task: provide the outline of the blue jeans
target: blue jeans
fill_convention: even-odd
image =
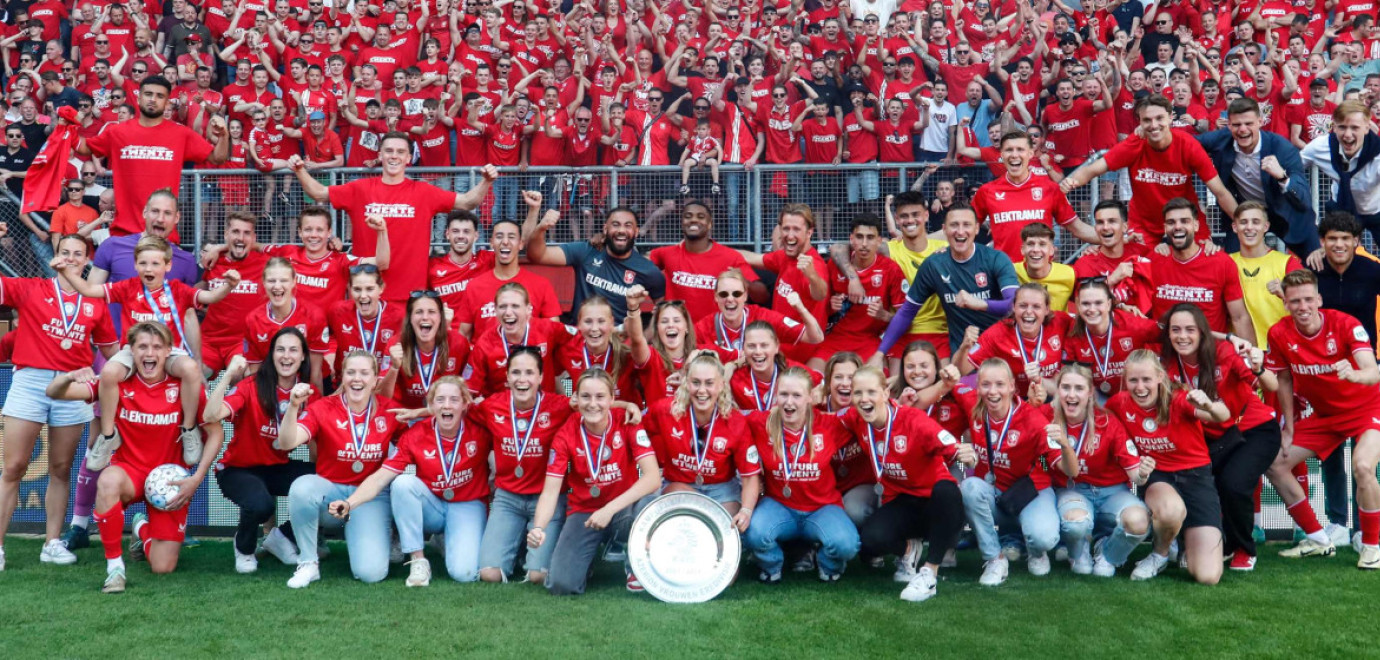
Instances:
[[[843,506],[850,519],[860,529],[866,521],[876,510],[878,506],[878,497],[875,492],[872,484],[861,484],[851,489],[843,494]]]
[[[716,237],[719,241],[728,242],[744,241],[748,235],[746,224],[748,215],[748,208],[743,208],[740,213],[740,205],[745,207],[751,204],[750,200],[743,199],[743,189],[747,187],[745,181],[748,174],[741,171],[725,171],[721,173],[724,185],[725,203],[727,210],[727,225],[719,228],[722,235]]]
[[[860,538],[856,527],[842,508],[835,505],[828,505],[809,513],[787,507],[770,498],[762,498],[753,514],[743,542],[752,551],[761,570],[769,575],[779,575],[782,571],[785,557],[780,542],[801,539],[819,543],[821,547],[817,559],[821,572],[831,576],[841,574],[847,561],[856,556],[860,548]]]
[[[478,559],[480,568],[499,568],[505,576],[512,573],[519,548],[526,544],[526,534],[531,528],[539,495],[518,495],[500,488],[495,490],[490,509],[489,519],[479,549]],[[544,543],[539,549],[527,551],[524,569],[529,572],[546,572],[549,568],[555,543]],[[558,501],[554,514],[544,531],[549,538],[558,538],[566,517],[566,498],[564,493]]]
[[[860,201],[878,199],[880,195],[879,173],[873,169],[866,171],[849,171],[846,175],[846,190],[848,203],[854,204]]]
[[[378,583],[388,576],[391,539],[391,513],[389,493],[386,489],[372,500],[351,510],[348,522],[343,522],[328,514],[327,507],[330,502],[347,498],[357,490],[356,486],[333,483],[318,475],[312,474],[300,477],[293,482],[288,494],[288,508],[302,563],[317,562],[317,542],[319,528],[324,524],[329,528],[344,528],[352,574],[355,578],[367,583]]]
[[[1102,556],[1115,567],[1123,565],[1134,548],[1148,536],[1148,527],[1143,534],[1129,534],[1122,523],[1122,513],[1130,507],[1146,508],[1126,484],[1108,487],[1100,487],[1076,483],[1074,488],[1060,489],[1057,495],[1057,504],[1060,521],[1060,532],[1071,553],[1089,539],[1107,537],[1102,549]],[[1068,520],[1068,515],[1079,510],[1084,514],[1081,520]]]
[[[977,538],[980,551],[984,561],[996,559],[1002,549],[997,529],[1009,530],[1020,529],[1028,551],[1032,555],[1038,555],[1053,549],[1059,541],[1059,516],[1056,505],[1056,498],[1052,488],[1042,489],[1014,520],[997,507],[997,500],[1002,492],[981,478],[968,477],[960,485],[967,519]]]
[[[505,174],[494,181],[492,185],[492,192],[494,200],[491,210],[492,219],[511,219],[519,222],[523,221],[517,214],[521,178],[514,174]]]
[[[445,562],[448,575],[457,582],[472,582],[478,579],[480,541],[483,536],[487,514],[483,500],[448,502],[438,497],[419,479],[412,475],[405,474],[397,476],[391,486],[391,505],[399,536],[401,549],[405,554],[422,550],[424,545],[424,535],[430,533],[445,533]]]

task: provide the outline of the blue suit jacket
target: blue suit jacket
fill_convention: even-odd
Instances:
[[[1319,246],[1317,231],[1317,217],[1312,205],[1308,179],[1298,149],[1276,133],[1261,130],[1261,158],[1273,155],[1288,174],[1289,184],[1283,191],[1271,176],[1261,172],[1266,204],[1269,208],[1271,223],[1277,234],[1286,223],[1288,228],[1281,237],[1289,246],[1302,245],[1300,252],[1305,255]],[[1197,138],[1214,163],[1220,177],[1230,192],[1241,202],[1242,197],[1232,174],[1237,153],[1234,140],[1229,130],[1224,128],[1205,133]]]

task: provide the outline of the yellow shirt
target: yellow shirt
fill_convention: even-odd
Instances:
[[[1051,310],[1062,311],[1066,310],[1076,282],[1076,275],[1074,269],[1070,266],[1058,263],[1053,263],[1050,272],[1044,279],[1034,280],[1028,275],[1023,261],[1014,264],[1019,281],[1023,284],[1034,281],[1044,286],[1049,293]]]
[[[1257,336],[1256,346],[1265,347],[1268,329],[1288,314],[1284,307],[1282,299],[1270,292],[1267,287],[1268,282],[1282,279],[1287,272],[1302,268],[1302,264],[1293,256],[1284,252],[1272,251],[1265,256],[1258,258],[1247,258],[1236,252],[1229,255],[1237,265],[1239,278],[1243,292],[1243,300],[1250,315]]]
[[[924,252],[915,252],[907,248],[903,240],[897,239],[889,241],[887,245],[891,259],[896,262],[903,272],[907,289],[913,280],[920,266],[926,258],[938,251],[948,247],[948,242],[930,238]],[[931,295],[922,305],[909,330],[910,334],[944,334],[948,332],[946,318],[937,295]]]

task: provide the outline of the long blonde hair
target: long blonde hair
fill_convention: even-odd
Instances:
[[[788,461],[784,444],[784,421],[779,402],[770,410],[766,424],[768,434],[773,450],[782,461]],[[808,371],[801,367],[792,366],[782,370],[777,379],[778,388],[788,379],[800,380],[804,384],[807,395],[813,386],[812,379]],[[803,429],[803,436],[809,448],[810,461],[814,461],[814,447],[810,439],[812,435],[814,410],[808,403],[804,407],[805,423]]]
[[[701,351],[685,365],[682,380],[674,395],[670,410],[672,416],[678,419],[683,418],[690,409],[689,372],[697,366],[703,365],[714,369],[721,385],[721,391],[715,406],[720,415],[729,415],[735,413],[735,405],[733,401],[731,389],[728,385],[723,364],[715,353],[708,351]]]
[[[630,349],[624,344],[620,335],[616,331],[609,339],[609,345],[608,349],[611,353],[608,363],[609,367],[608,372],[612,375],[621,375],[624,369],[629,363]],[[610,319],[614,319],[613,309],[611,305],[604,297],[594,296],[583,301],[578,310],[576,317],[577,326],[580,318],[589,309],[601,307],[607,310]]]
[[[988,358],[978,367],[979,379],[982,372],[992,368],[1003,372],[1012,384],[1012,400],[1011,405],[1015,405],[1019,400],[1019,396],[1015,391],[1015,375],[1007,362],[999,358]],[[973,411],[973,420],[986,419],[989,412],[986,398],[979,395]]]
[[[1056,390],[1066,377],[1077,376],[1086,380],[1089,387],[1088,400],[1085,405],[1083,424],[1092,425],[1089,431],[1088,439],[1095,448],[1097,444],[1096,414],[1099,409],[1096,394],[1092,388],[1094,383],[1092,372],[1086,365],[1078,364],[1066,364],[1055,378],[1055,384]],[[1071,420],[1066,418],[1062,406],[1056,402],[1052,407],[1053,411],[1053,422],[1066,430]]]
[[[1168,423],[1172,399],[1172,392],[1168,375],[1157,355],[1148,349],[1137,349],[1129,354],[1125,362],[1125,369],[1123,373],[1123,388],[1127,390],[1125,379],[1130,366],[1142,364],[1150,365],[1158,374],[1160,381],[1156,395],[1154,407],[1156,411],[1156,421],[1162,425]]]

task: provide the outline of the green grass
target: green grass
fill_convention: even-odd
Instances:
[[[319,657],[384,659],[422,657],[741,657],[764,658],[843,657],[1155,658],[1160,657],[1367,657],[1375,649],[1374,602],[1380,591],[1380,574],[1357,571],[1355,553],[1344,548],[1334,558],[1290,561],[1276,557],[1277,547],[1266,547],[1254,574],[1227,574],[1218,587],[1199,587],[1173,567],[1151,583],[1133,583],[1123,574],[1112,580],[1074,576],[1061,564],[1050,577],[1035,579],[1017,562],[1007,583],[996,589],[978,587],[979,560],[973,552],[960,553],[960,568],[946,571],[937,598],[922,604],[903,603],[889,573],[852,565],[840,584],[823,585],[811,574],[787,575],[783,585],[768,588],[745,578],[713,602],[699,605],[669,605],[625,591],[619,565],[599,563],[588,595],[558,599],[531,585],[456,584],[444,578],[440,562],[433,560],[437,575],[429,589],[406,589],[404,568],[396,565],[385,583],[367,586],[351,580],[342,543],[323,564],[323,580],[300,592],[284,587],[291,569],[269,559],[254,576],[235,575],[230,544],[213,540],[183,551],[181,565],[172,576],[152,576],[145,563],[129,567],[129,591],[113,597],[99,593],[105,567],[99,548],[80,550],[77,566],[55,567],[38,563],[39,541],[11,536],[5,544],[9,567],[0,576],[0,658],[132,657]]]

